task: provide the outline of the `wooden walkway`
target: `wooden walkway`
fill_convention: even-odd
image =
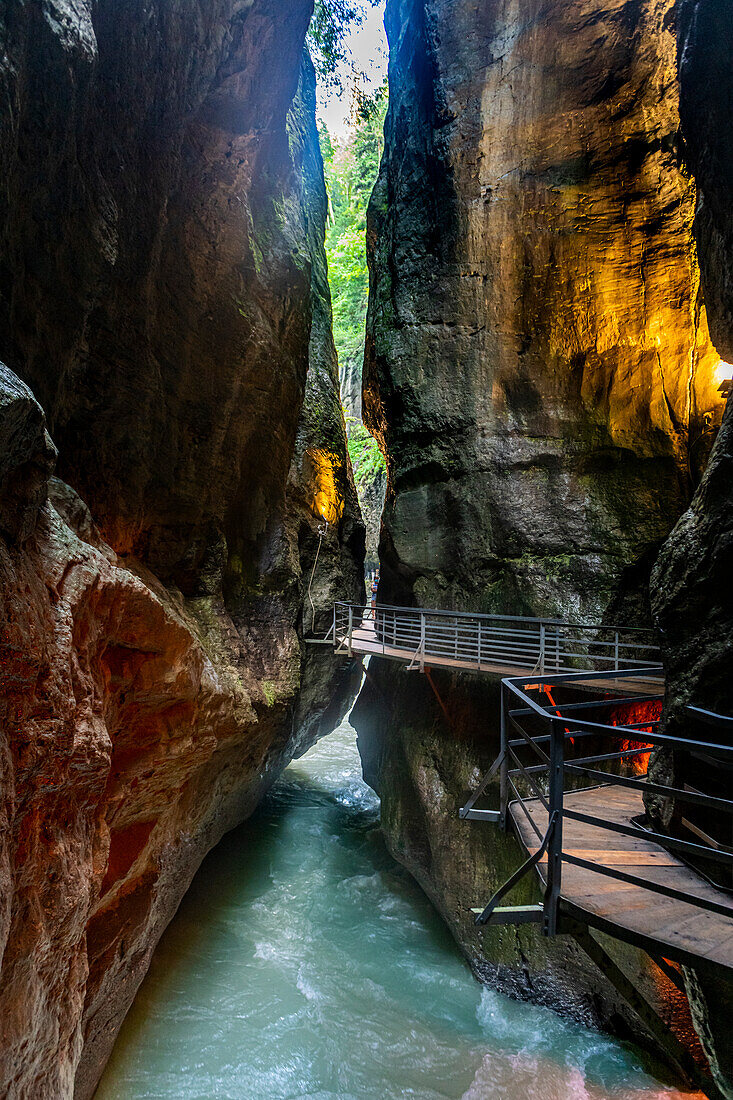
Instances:
[[[361,655],[375,655],[411,666],[417,669],[422,665],[441,668],[461,670],[478,670],[476,659],[461,657],[456,658],[445,655],[435,655],[428,653],[421,657],[416,651],[417,647],[410,649],[387,644],[378,638],[374,621],[369,619],[354,627],[351,636],[351,648],[353,653]],[[523,666],[486,660],[481,663],[480,671],[503,676],[517,676],[528,670]],[[340,649],[348,648],[348,638],[340,639]]]
[[[567,818],[563,821],[563,852],[601,865],[642,876],[648,881],[683,891],[690,896],[730,906],[729,918],[659,894],[568,863],[563,863],[560,911],[663,957],[700,966],[701,959],[733,972],[733,896],[714,887],[674,855],[650,841],[627,836]],[[606,786],[565,793],[564,807],[627,826],[644,812],[642,794],[636,790]],[[517,801],[509,803],[509,813],[518,837],[530,856],[538,850],[538,839],[521,806]],[[548,828],[548,812],[537,798],[522,802],[542,836]],[[547,856],[538,864],[539,877],[546,882]]]
[[[455,648],[457,655],[449,655],[443,636],[438,647],[442,652],[430,652],[429,645],[421,649],[419,640],[411,647],[391,643],[387,640],[390,633],[388,627],[377,633],[374,619],[370,617],[353,623],[350,632],[335,630],[335,647],[337,652],[346,652],[366,656],[378,656],[401,663],[412,669],[428,667],[452,670],[477,671],[502,677],[514,677],[526,674],[539,675],[552,670],[546,668],[541,674],[539,647],[535,653],[523,640],[518,645],[519,657],[512,661],[513,639],[505,640],[500,633],[493,644],[484,637],[485,656],[480,657],[468,646],[459,642]],[[628,689],[631,694],[648,695],[664,692],[664,680],[660,669],[660,675],[634,679]],[[577,680],[573,686],[580,691],[589,688],[594,691],[615,688],[612,678],[607,682],[596,679],[588,684]],[[497,659],[497,653],[503,654]]]

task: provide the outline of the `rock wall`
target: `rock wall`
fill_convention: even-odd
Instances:
[[[78,488],[114,549],[144,558],[164,581],[173,580],[187,593],[206,589],[211,572],[237,576],[233,555],[251,552],[269,520],[271,501],[283,493],[302,403],[308,359],[310,264],[299,205],[298,169],[291,155],[286,117],[298,85],[300,57],[312,4],[299,0],[285,25],[275,0],[219,0],[207,5],[80,3],[53,0],[5,9],[0,161],[4,182],[0,221],[3,264],[2,314],[5,361],[33,387],[60,452],[59,475]]]
[[[379,568],[379,543],[381,531],[381,519],[384,505],[386,486],[386,471],[382,462],[376,470],[369,463],[365,471],[360,471],[358,457],[354,463],[354,472],[361,514],[365,523],[366,535],[365,569],[370,572]],[[361,390],[363,358],[356,364],[346,348],[345,363],[339,362],[339,374],[341,399],[347,422],[347,435],[352,437],[356,434],[357,441],[363,445],[362,405]],[[363,453],[360,445],[356,453]]]
[[[340,386],[343,404],[349,415],[358,420],[362,418],[362,358],[355,362],[348,354],[344,356],[345,362],[339,364]]]
[[[291,5],[284,21],[279,5],[266,1],[67,3],[65,0],[5,6],[0,16],[0,757],[3,763],[0,1092],[9,1097],[90,1096],[155,946],[206,851],[249,813],[289,759],[339,722],[355,690],[358,668],[306,643],[303,636],[326,624],[334,597],[358,600],[363,594],[364,538],[345,443],[324,265],[325,190],[315,128],[313,73],[302,46],[311,11],[309,0]]]
[[[694,498],[662,549],[652,576],[652,604],[662,640],[667,678],[664,730],[681,737],[692,736],[733,744],[733,738],[726,728],[701,725],[691,720],[684,708],[689,704],[731,716],[730,680],[733,603],[730,580],[733,563],[733,410],[729,401],[708,465]],[[733,83],[729,62],[733,45],[733,5],[687,2],[682,4],[679,32],[681,111],[688,158],[699,188],[695,227],[711,331],[722,355],[733,361],[733,141],[730,130]],[[697,1027],[724,1095],[733,1097],[733,1059],[728,1025],[733,1011],[733,983],[699,972],[687,971],[688,992]],[[730,775],[725,772],[699,774],[700,764],[684,757],[678,771],[688,780],[696,767],[695,786],[729,799]],[[704,828],[726,839],[730,834],[730,820],[711,819]],[[666,755],[657,764],[673,779],[677,770],[675,760]]]
[[[386,151],[368,218],[371,280],[364,387],[365,416],[386,447],[389,476],[381,548],[383,602],[642,624],[650,620],[648,579],[657,551],[689,501],[723,410],[714,376],[719,357],[711,341],[700,286],[694,227],[696,187],[683,161],[677,69],[677,10],[671,0],[589,0],[470,3],[466,0],[387,0],[387,25],[391,55]],[[457,821],[457,807],[498,752],[497,708],[490,689],[473,679],[433,675],[435,691],[423,680],[374,662],[354,715],[369,779],[381,795],[387,842],[435,901],[478,972],[511,992],[558,1005],[617,1030],[639,1027],[610,997],[603,981],[560,941],[543,945],[530,928],[476,931],[468,915],[518,863],[518,849],[494,830]],[[640,957],[619,946],[617,960],[648,998],[690,1033],[689,1012]]]
[[[680,89],[680,109],[687,163],[694,175],[698,196],[695,224],[702,283],[712,336],[721,355],[727,360],[733,359],[733,144],[728,136],[731,112],[731,93],[730,52],[733,39],[733,8],[728,0],[718,4],[706,3],[702,0],[682,0],[678,21],[678,54]]]
[[[466,0],[391,0],[386,16],[392,59],[385,159],[370,209],[371,289],[364,395],[365,416],[384,439],[391,467],[381,569],[387,600],[593,618],[642,601],[652,559],[687,502],[697,474],[705,416],[720,416],[713,374],[716,363],[701,299],[693,229],[696,189],[681,163],[674,4],[625,0],[471,4]]]
[[[366,551],[365,566],[369,571],[379,569],[379,547],[381,535],[381,523],[385,500],[387,478],[385,469],[381,468],[373,477],[365,480],[363,485],[359,487],[360,497],[360,506],[366,527]]]

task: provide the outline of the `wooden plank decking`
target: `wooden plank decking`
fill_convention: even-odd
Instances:
[[[675,856],[646,839],[629,837],[570,819],[563,820],[563,851],[681,891],[730,906],[730,917],[719,915],[592,871],[564,863],[562,869],[561,906],[564,911],[602,929],[615,928],[614,934],[649,948],[650,943],[658,955],[685,962],[706,961],[733,971],[733,896],[714,887]],[[613,822],[627,824],[644,812],[641,793],[622,787],[602,787],[564,794],[564,807]],[[530,855],[539,847],[537,838],[518,802],[511,802],[509,810],[517,835]],[[523,802],[542,836],[548,825],[547,810],[537,798]],[[544,883],[546,875],[547,856],[537,868]]]

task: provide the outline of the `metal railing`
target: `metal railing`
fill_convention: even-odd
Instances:
[[[553,619],[470,613],[379,605],[373,609],[367,605],[336,603],[334,608],[332,629],[329,633],[338,652],[372,653],[399,660],[409,659],[410,667],[423,669],[426,664],[457,666],[483,671],[498,667],[524,669],[541,674],[562,672],[585,668],[601,671],[647,667],[662,660],[652,630],[601,625],[583,625]]]
[[[733,869],[733,847],[695,842],[644,827],[633,820],[626,823],[576,810],[566,803],[566,784],[572,783],[572,792],[602,786],[617,786],[657,796],[723,814],[733,815],[733,801],[691,789],[687,783],[680,787],[650,780],[647,774],[626,774],[623,766],[662,747],[703,759],[720,769],[733,771],[733,746],[705,740],[687,739],[659,733],[659,719],[646,717],[622,726],[587,720],[583,713],[638,704],[641,696],[629,693],[634,679],[656,670],[628,670],[616,678],[616,693],[589,701],[555,702],[559,689],[581,683],[584,688],[603,677],[603,692],[608,692],[608,674],[586,673],[550,677],[530,686],[524,678],[503,679],[501,690],[501,751],[490,771],[461,811],[462,818],[485,817],[508,829],[510,804],[524,814],[537,839],[538,848],[496,893],[475,921],[487,924],[502,899],[547,853],[548,865],[541,917],[545,935],[557,933],[564,865],[571,865],[630,884],[699,909],[733,918],[733,896],[728,904],[680,890],[618,868],[584,858],[563,847],[563,822],[573,821],[657,845],[695,867],[696,861],[713,862]],[[498,770],[500,777],[500,811],[474,811],[474,806]],[[733,727],[733,720],[691,707],[686,709],[691,718]],[[543,833],[526,804],[540,802],[546,812],[547,828]],[[529,752],[531,764],[521,757]],[[662,697],[646,695],[646,701]]]

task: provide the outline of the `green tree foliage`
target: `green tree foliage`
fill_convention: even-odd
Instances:
[[[355,483],[360,494],[378,479],[385,470],[384,459],[376,441],[368,431],[362,422],[347,416],[348,438],[348,449],[354,473]]]
[[[322,122],[319,127],[329,200],[329,219],[326,242],[334,320],[334,337],[338,353],[342,376],[359,376],[363,354],[368,291],[368,272],[366,258],[366,209],[377,175],[383,147],[383,127],[387,104],[387,82],[370,96],[358,92],[354,98],[355,124],[348,140],[343,143],[333,140]]]
[[[349,26],[363,22],[363,5],[357,0],[316,0],[308,35],[308,44],[318,78],[325,86],[340,87],[341,82],[337,71],[340,64],[347,60],[348,53],[345,41]]]

